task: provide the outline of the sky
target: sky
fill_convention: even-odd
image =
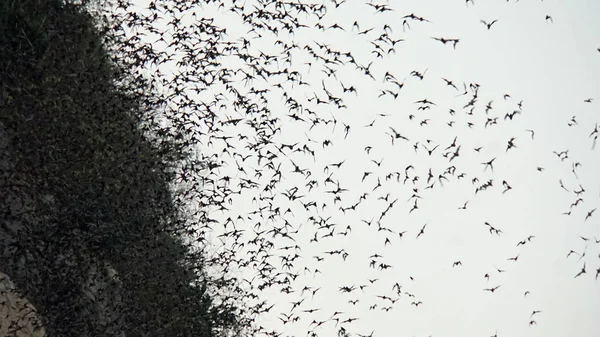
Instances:
[[[259,60],[265,69],[297,71],[305,85],[277,76],[244,80],[253,70],[233,55],[219,59],[223,68],[245,70],[235,73],[232,85],[241,92],[268,89],[266,95],[251,95],[280,129],[259,151],[251,146],[258,135],[245,121],[256,117],[234,110],[230,92],[216,84],[197,97],[198,101],[221,94],[227,98],[215,117],[222,122],[240,117],[244,122],[207,131],[200,152],[217,155],[224,164],[214,172],[214,180],[229,176],[232,189],[247,178],[257,185],[232,196],[228,211],[212,210],[210,216],[222,222],[208,233],[214,252],[234,251],[241,262],[229,268],[257,298],[273,308],[256,316],[256,324],[285,336],[330,336],[343,327],[351,336],[558,336],[590,337],[600,332],[600,276],[600,213],[593,213],[600,201],[600,149],[593,149],[600,97],[600,1],[564,1],[438,0],[371,2],[349,0],[342,3],[322,2],[328,9],[321,19],[301,13],[296,17],[308,27],[297,28],[294,33],[255,31],[229,8],[239,6],[245,14],[261,6],[260,2],[249,1],[202,3],[196,15],[213,19],[216,26],[227,28],[221,41],[249,41],[247,54],[276,56],[277,61]],[[309,51],[327,58],[326,49],[352,54],[356,64],[341,56],[342,63],[317,60]],[[172,62],[158,69],[150,67],[149,72],[175,73],[178,69]],[[285,101],[289,96],[301,103],[303,110],[290,110]],[[266,279],[283,281],[287,277],[291,282],[262,288]],[[432,38],[460,39],[455,48]],[[295,44],[286,63],[283,46]],[[188,12],[181,21],[193,24],[193,16]],[[278,167],[282,177],[269,184]],[[244,232],[237,238],[230,234],[233,229]],[[273,268],[261,276],[257,269]],[[222,136],[233,137],[229,142],[218,140]],[[391,136],[396,131],[408,140]],[[275,1],[265,8],[275,9]]]

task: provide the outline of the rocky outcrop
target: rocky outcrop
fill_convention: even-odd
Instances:
[[[121,317],[119,309],[123,305],[121,296],[122,284],[115,269],[109,263],[101,263],[96,267],[92,267],[88,272],[88,277],[85,283],[81,285],[80,293],[82,294],[81,301],[85,303],[83,307],[89,310],[88,315],[94,318],[98,325],[106,328],[105,335],[124,337],[125,333],[119,330]]]
[[[122,306],[121,293],[121,282],[115,269],[107,263],[98,263],[97,267],[93,267],[89,270],[86,282],[80,285],[79,296],[82,306],[86,312],[81,312],[82,316],[93,317],[97,324],[104,327],[104,331],[107,335],[125,337],[124,331],[119,331],[121,317],[118,310]],[[42,325],[36,309],[19,291],[8,275],[0,272],[0,337],[10,336],[25,337],[41,337],[46,335],[46,331]]]
[[[18,292],[10,278],[5,274],[0,271],[0,337],[10,336],[25,337],[41,337],[46,335],[44,327],[42,326],[35,307]]]

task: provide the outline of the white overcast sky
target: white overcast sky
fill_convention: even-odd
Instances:
[[[346,30],[314,28],[315,20],[299,16],[311,27],[298,29],[294,35],[265,33],[257,39],[234,13],[226,11],[233,3],[203,4],[202,17],[214,17],[216,25],[227,28],[226,42],[248,37],[251,52],[278,55],[282,49],[273,45],[278,40],[319,49],[314,40],[341,52],[351,52],[359,64],[370,65],[375,81],[349,63],[326,65],[336,70],[336,77],[324,74],[324,63],[311,58],[304,50],[294,50],[291,64],[280,63],[280,67],[298,70],[309,87],[282,83],[284,90],[325,120],[337,119],[337,126],[320,124],[309,131],[310,123],[293,121],[284,105],[278,79],[264,81],[259,78],[246,85],[238,75],[236,86],[241,90],[270,88],[268,105],[274,117],[280,118],[281,131],[275,138],[275,143],[308,145],[317,156],[285,150],[285,157],[273,144],[266,148],[279,156],[272,163],[282,166],[283,179],[271,193],[261,193],[273,172],[262,167],[263,178],[254,178],[254,170],[266,164],[244,147],[245,141],[235,142],[238,155],[254,155],[243,164],[249,176],[242,176],[235,163],[242,160],[222,155],[226,165],[218,172],[222,176],[250,179],[259,182],[259,188],[234,197],[229,214],[213,213],[218,219],[245,217],[245,221],[236,221],[236,228],[246,230],[239,256],[246,259],[255,228],[258,232],[284,226],[286,220],[292,227],[294,241],[264,233],[260,237],[273,242],[268,261],[280,272],[300,273],[290,286],[295,292],[283,293],[277,285],[259,292],[257,276],[251,289],[274,308],[256,319],[265,327],[290,336],[305,336],[312,330],[317,336],[334,336],[342,325],[351,335],[396,336],[502,336],[587,337],[600,336],[600,279],[594,280],[600,264],[600,213],[585,219],[588,212],[600,206],[600,149],[593,150],[591,134],[600,117],[600,0],[510,0],[476,0],[466,5],[464,0],[436,0],[373,2],[394,9],[380,14],[364,1],[348,0],[337,8],[331,1],[321,22],[326,28],[336,23]],[[372,42],[384,31],[384,25],[389,25],[392,39],[405,39],[394,46],[395,52],[376,59]],[[252,197],[275,195],[272,208],[280,207],[281,215],[272,219],[246,216],[267,202],[253,203]],[[306,101],[315,95],[326,100],[321,81],[332,95],[342,98],[347,109]],[[457,97],[463,90],[463,82],[480,84],[473,116],[464,108],[473,93]],[[404,84],[396,100],[390,94],[379,98],[380,90],[397,88],[383,78],[387,71]],[[281,192],[296,187],[303,203],[315,201],[319,207],[305,211],[300,201],[289,201]],[[281,247],[300,245],[293,269],[283,269],[281,256],[294,255],[294,249],[285,252]],[[323,183],[329,174],[347,191],[335,205],[331,193],[337,186]],[[329,232],[310,222],[310,216],[335,224],[333,238],[321,238]],[[443,154],[456,136],[461,155],[451,162]],[[241,124],[223,129],[225,135],[252,134],[248,127]],[[224,230],[214,227],[213,245],[229,249],[234,241],[217,239]],[[403,17],[412,13],[431,22],[410,21],[410,29],[403,30]],[[235,274],[250,280],[258,273],[250,267],[236,269]],[[368,267],[373,254],[383,255],[376,262],[393,266],[386,270]],[[245,117],[229,108],[220,111],[220,120]],[[431,38],[460,38],[455,50]],[[378,230],[377,220],[388,204],[398,199],[379,224],[394,233]],[[457,171],[441,184],[437,177],[453,164]],[[223,143],[215,141],[201,151],[220,154]],[[390,142],[390,126],[410,139]],[[420,112],[415,102],[424,98],[437,104]],[[312,173],[308,178],[294,172],[291,161]],[[340,325],[331,320],[317,328],[311,322],[327,321],[338,310]],[[340,211],[356,203],[364,192],[370,195],[353,210]],[[494,186],[475,194],[475,188],[492,179]],[[323,252],[343,249],[348,255],[346,259]],[[236,3],[250,11],[257,2],[250,0]],[[420,197],[417,210],[408,214],[414,203],[413,188]],[[435,185],[427,190],[428,170],[432,169]],[[583,201],[570,208],[581,185]],[[340,81],[347,87],[354,86],[358,94],[343,93]],[[353,22],[357,21],[361,30],[373,28],[368,34],[358,35]],[[305,184],[314,178],[319,184],[310,193]],[[385,178],[388,172],[400,172],[400,181]],[[501,235],[491,235],[485,222],[502,231]],[[406,166],[413,165],[408,182],[404,183]],[[422,81],[409,74],[427,70]],[[563,160],[553,153],[567,150],[569,157]],[[489,30],[480,21],[498,20]],[[460,91],[446,85],[442,77],[453,81]],[[495,158],[493,171],[481,164]],[[516,110],[522,111],[511,120],[503,116]],[[486,119],[498,117],[497,124],[485,126]],[[348,294],[338,291],[344,286],[357,288]],[[506,151],[507,143],[513,136],[516,147]],[[396,282],[403,287],[399,298],[393,286]],[[285,314],[300,319],[284,324]],[[339,169],[325,166],[346,160]],[[513,188],[503,194],[503,180]],[[423,145],[431,149],[440,144],[430,157]],[[350,125],[350,132],[344,140],[344,125]],[[426,224],[425,233],[416,240],[417,233]],[[228,58],[224,64],[233,67],[238,64]],[[304,301],[291,312],[292,302]],[[329,140],[334,144],[324,148],[322,141]],[[374,191],[378,176],[383,185]],[[377,296],[399,299],[395,303]],[[360,220],[374,220],[370,227]],[[500,285],[496,292],[483,291]],[[585,265],[586,273],[575,279]],[[373,173],[361,182],[364,172]],[[350,317],[358,320],[340,324]],[[576,176],[571,169],[578,162]],[[351,226],[348,235],[339,234]],[[363,149],[372,145],[370,155]],[[316,233],[319,242],[310,242]],[[489,101],[493,109],[485,111]],[[298,114],[306,120],[314,117]],[[375,119],[373,127],[364,127]],[[388,201],[378,199],[389,194]]]

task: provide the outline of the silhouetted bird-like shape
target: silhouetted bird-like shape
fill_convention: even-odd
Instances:
[[[494,20],[490,22],[489,23],[483,20],[480,20],[480,22],[484,24],[487,28],[489,30],[491,29],[492,25],[498,21],[496,18],[495,20]]]

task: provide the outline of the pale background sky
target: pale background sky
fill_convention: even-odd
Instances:
[[[249,38],[251,52],[277,55],[282,49],[273,45],[276,40],[319,49],[313,41],[327,44],[334,50],[352,53],[359,64],[371,66],[374,81],[350,64],[328,66],[335,69],[337,78],[325,76],[323,63],[312,59],[305,51],[294,50],[291,65],[280,61],[280,68],[296,69],[310,86],[283,84],[286,92],[324,119],[337,118],[337,126],[321,124],[310,130],[310,123],[292,122],[283,103],[282,91],[272,86],[282,80],[271,78],[269,84],[259,78],[246,85],[238,73],[236,87],[241,91],[270,88],[267,106],[281,121],[281,133],[275,137],[275,143],[307,145],[316,152],[316,157],[286,150],[287,159],[272,144],[264,148],[280,156],[272,162],[276,168],[282,162],[283,179],[275,188],[273,208],[280,207],[282,217],[245,219],[258,206],[251,198],[274,194],[262,192],[273,172],[264,167],[262,179],[253,177],[258,165],[256,154],[244,148],[246,140],[233,141],[241,155],[253,154],[243,165],[248,177],[238,171],[235,158],[220,155],[226,166],[219,170],[219,177],[232,176],[232,188],[244,177],[260,183],[258,188],[234,197],[230,213],[213,212],[211,216],[221,219],[243,217],[235,226],[245,232],[239,258],[248,258],[255,223],[260,222],[259,232],[290,223],[295,241],[265,233],[261,237],[274,243],[268,262],[276,268],[272,273],[288,272],[301,274],[290,285],[294,292],[286,294],[277,285],[259,292],[257,276],[252,291],[274,308],[256,319],[266,328],[291,336],[306,336],[309,330],[320,336],[334,336],[341,325],[330,321],[315,329],[311,322],[328,320],[337,310],[342,321],[351,317],[360,319],[343,325],[348,333],[378,336],[497,336],[600,337],[600,280],[594,280],[600,261],[600,213],[584,221],[586,214],[600,204],[600,149],[592,150],[591,132],[600,118],[600,6],[600,1],[476,0],[474,5],[460,0],[392,1],[386,3],[393,11],[378,13],[363,1],[349,0],[336,8],[330,1],[322,23],[326,28],[336,23],[347,31],[314,29],[315,20],[300,16],[311,28],[300,28],[294,35],[266,33],[255,39],[235,13],[225,11],[232,3],[203,4],[199,17],[214,17],[216,26],[227,27],[226,42]],[[395,53],[376,59],[372,43],[388,24],[393,39],[405,39],[395,45]],[[346,160],[340,168],[331,167],[332,179],[348,190],[336,205],[328,191],[336,185],[324,185],[326,165]],[[459,96],[465,83],[479,83],[479,97],[472,117],[463,108],[472,95]],[[333,95],[341,98],[348,109],[338,109],[332,104],[317,105],[306,100],[314,95],[326,99],[321,80]],[[405,84],[396,100],[391,96],[378,97],[380,89],[395,89],[395,85],[382,81],[387,70]],[[305,211],[299,201],[291,202],[280,193],[297,186],[303,202],[316,201],[320,210]],[[280,256],[294,255],[279,248],[297,244],[301,248],[291,270],[283,269]],[[247,125],[225,126],[221,135],[254,137]],[[334,238],[321,238],[330,231],[320,229],[307,219],[311,216],[336,224]],[[451,163],[441,155],[457,135],[461,155]],[[376,221],[388,203],[377,199],[389,193],[389,202],[399,199],[379,224],[395,232],[378,231]],[[223,251],[232,247],[233,239],[222,240],[216,237],[224,232],[215,226],[212,244]],[[425,18],[432,23],[410,21],[410,30],[402,31],[402,17],[411,13]],[[393,267],[383,271],[368,267],[371,254],[383,255],[377,261]],[[257,275],[256,269],[232,267],[234,274],[249,280]],[[442,186],[436,177],[454,164],[457,172]],[[205,154],[221,153],[224,143],[213,139],[213,145],[201,149]],[[580,203],[566,216],[580,183],[585,189]],[[430,38],[460,38],[456,50]],[[220,120],[245,117],[228,108],[220,110]],[[402,287],[402,294],[394,304],[377,296],[398,297],[392,288],[397,281]],[[425,99],[437,103],[430,110],[418,111],[415,101]],[[503,119],[522,99],[522,112],[511,121]],[[390,126],[410,139],[390,143]],[[493,178],[493,188],[474,194],[475,187]],[[296,173],[290,160],[313,174],[307,179]],[[364,192],[370,196],[352,211],[339,211],[355,203]],[[419,209],[411,214],[413,188],[418,188]],[[425,190],[430,167],[436,179],[435,188]],[[341,249],[348,253],[347,260],[323,252]],[[352,26],[356,20],[362,30],[374,28],[369,34],[359,36]],[[356,88],[359,94],[343,93],[339,82]],[[400,171],[400,182],[385,179],[387,172]],[[491,235],[484,221],[503,231],[501,236]],[[228,66],[237,68],[241,64],[230,56],[222,61]],[[493,173],[480,164],[496,157]],[[279,319],[291,314],[300,320],[285,324]],[[569,149],[568,158],[562,161],[553,153]],[[416,167],[404,185],[405,169],[409,165]],[[498,117],[498,124],[484,127],[487,117]],[[320,184],[309,192],[305,185],[314,178]],[[479,21],[499,19],[489,30]],[[448,87],[441,78],[451,79],[461,91]],[[414,70],[422,73],[427,69],[423,81],[409,74]],[[249,0],[242,4],[248,12],[258,3]],[[422,146],[439,147],[430,157]],[[513,137],[516,147],[506,152],[507,141]],[[338,291],[344,286],[357,288],[350,294]],[[417,231],[426,223],[425,234],[416,240]],[[575,162],[581,163],[576,176],[570,171]],[[502,180],[513,188],[503,195]],[[520,247],[516,244],[532,235],[536,237]],[[331,139],[333,146],[323,148],[320,142]],[[347,236],[339,235],[349,225],[353,229]],[[587,273],[574,279],[585,263]],[[305,299],[293,312],[291,303]],[[485,107],[490,100],[493,107],[486,116]],[[344,140],[344,124],[352,128]],[[365,170],[374,173],[361,182]],[[482,290],[500,285],[495,293]],[[574,115],[578,125],[567,126]],[[383,186],[374,191],[379,176]],[[572,250],[584,255],[565,256]],[[423,119],[430,119],[427,126],[419,126]],[[369,155],[363,149],[368,145],[373,147]],[[317,231],[319,242],[310,242]],[[533,141],[527,129],[536,131]],[[370,227],[363,222],[376,218]],[[468,200],[467,210],[458,210]],[[319,308],[314,314],[302,311]],[[219,93],[218,87],[205,95]],[[518,262],[506,260],[519,255]],[[317,142],[308,144],[306,135]],[[559,179],[570,192],[561,189]],[[530,319],[533,310],[542,311]],[[373,128],[363,127],[375,120]],[[417,154],[412,146],[419,141]],[[319,263],[313,256],[326,258]],[[388,312],[380,308],[393,305]],[[381,167],[371,162],[382,160]],[[403,240],[397,235],[406,230]],[[314,298],[310,291],[319,288]],[[455,178],[465,172],[464,180]],[[383,246],[387,237],[392,244]],[[293,213],[283,214],[289,207]]]

